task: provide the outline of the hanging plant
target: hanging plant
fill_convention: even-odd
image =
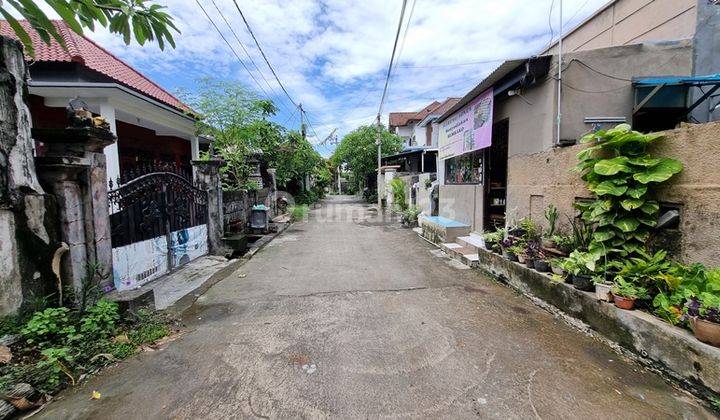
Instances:
[[[649,145],[662,138],[662,134],[655,133],[645,134],[632,130],[628,124],[621,124],[610,130],[603,130],[583,136],[580,143],[595,143],[576,155],[580,161],[574,169],[580,172],[588,190],[597,197],[594,201],[587,203],[577,203],[576,207],[582,211],[582,219],[596,226],[588,250],[597,255],[607,255],[608,260],[633,255],[644,248],[650,236],[652,228],[657,224],[659,205],[655,197],[655,188],[681,171],[684,166],[678,160],[669,158],[653,158],[647,150]]]

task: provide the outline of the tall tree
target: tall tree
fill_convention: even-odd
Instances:
[[[402,139],[398,136],[384,129],[371,125],[366,125],[358,128],[346,135],[342,140],[331,157],[331,162],[337,167],[344,163],[353,176],[351,180],[358,189],[364,184],[366,178],[376,172],[377,166],[377,148],[376,141],[379,128],[381,135],[381,149],[382,155],[388,155],[396,153],[402,149]]]
[[[175,43],[171,31],[179,32],[170,15],[163,11],[164,7],[146,0],[45,0],[41,2],[54,10],[67,24],[75,32],[82,35],[84,27],[94,31],[96,24],[107,28],[113,33],[121,34],[126,44],[130,43],[133,38],[142,46],[147,41],[156,41],[163,50],[167,41],[174,49]],[[34,51],[29,34],[10,12],[14,11],[28,21],[31,26],[45,43],[50,43],[53,38],[64,47],[64,41],[56,27],[37,3],[41,3],[33,0],[0,0],[0,13],[11,27],[24,45],[28,54],[34,57]]]

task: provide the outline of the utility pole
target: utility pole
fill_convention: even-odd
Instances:
[[[300,114],[301,130],[301,134],[304,141],[306,138],[306,129],[304,121],[304,111],[301,103],[297,106],[299,107]]]
[[[377,186],[377,196],[378,212],[381,208],[381,197],[380,188],[381,166],[381,116],[378,112],[376,121],[377,137],[376,141],[377,147],[377,182],[376,180]]]

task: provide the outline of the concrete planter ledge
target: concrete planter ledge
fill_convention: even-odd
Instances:
[[[479,249],[478,254],[480,268],[525,294],[541,300],[573,318],[581,321],[602,337],[633,353],[638,361],[671,377],[692,392],[708,400],[720,397],[720,349],[698,341],[691,332],[671,325],[652,315],[638,310],[628,311],[617,308],[611,303],[598,301],[593,293],[579,291],[571,285],[552,280],[549,274],[540,273],[487,250]]]

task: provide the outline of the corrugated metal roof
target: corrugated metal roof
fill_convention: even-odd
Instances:
[[[524,57],[523,59],[507,60],[499,66],[475,87],[464,96],[452,107],[439,117],[437,121],[439,123],[443,121],[462,108],[497,82],[529,59]]]

